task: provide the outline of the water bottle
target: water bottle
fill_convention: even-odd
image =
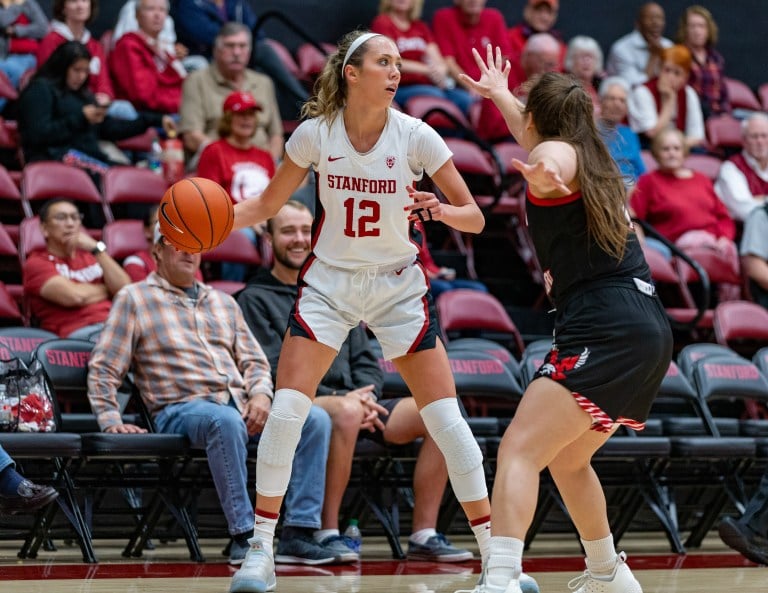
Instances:
[[[177,136],[176,131],[170,130],[165,140],[160,143],[162,150],[162,173],[166,181],[169,185],[178,181],[184,177],[184,156],[183,143]]]
[[[348,526],[344,532],[344,538],[345,542],[350,549],[359,554],[361,552],[362,538],[361,532],[359,528],[358,519],[350,519]]]
[[[12,417],[11,401],[7,394],[7,386],[4,384],[0,384],[0,431],[11,431]]]
[[[162,162],[163,151],[160,142],[156,138],[152,143],[150,152],[148,156],[148,168],[158,175],[163,175]]]

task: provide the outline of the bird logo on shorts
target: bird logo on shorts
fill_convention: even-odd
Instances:
[[[585,347],[584,351],[580,355],[576,355],[557,360],[558,352],[554,350],[549,363],[544,364],[538,372],[539,375],[550,377],[552,380],[559,381],[565,379],[567,372],[579,368],[585,364],[590,353],[589,349]]]

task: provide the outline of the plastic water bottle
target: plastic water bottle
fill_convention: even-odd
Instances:
[[[5,384],[0,384],[0,431],[7,431],[11,430],[12,418],[11,400],[8,398]]]
[[[184,175],[184,158],[183,143],[177,136],[176,132],[172,130],[168,132],[168,137],[160,143],[162,151],[162,173],[166,182],[170,185],[182,179]]]
[[[348,526],[344,532],[344,539],[348,547],[359,554],[361,552],[362,540],[362,536],[357,519],[350,519]]]
[[[163,175],[162,164],[163,151],[160,142],[156,138],[152,143],[150,152],[148,156],[148,168],[159,175]]]

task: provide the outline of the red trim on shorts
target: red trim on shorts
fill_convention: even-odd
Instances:
[[[529,185],[526,190],[527,196],[528,198],[534,205],[546,207],[552,207],[567,204],[574,202],[583,196],[580,190],[569,195],[558,198],[543,198],[537,197],[532,194]]]
[[[429,306],[427,295],[425,294],[421,299],[424,311],[424,322],[421,329],[409,348],[407,352],[409,354],[415,353],[430,325]],[[414,265],[418,266],[425,278],[427,289],[429,289],[429,283],[428,276],[424,267],[421,262],[417,260]]]
[[[644,430],[645,424],[629,418],[621,417],[614,420],[590,400],[579,393],[572,392],[572,395],[579,406],[591,416],[593,420],[593,424],[590,429],[599,432],[608,433],[614,426],[614,424],[622,424],[634,430]]]
[[[312,341],[317,341],[316,337],[307,322],[303,319],[299,310],[299,305],[303,289],[303,284],[302,280],[304,275],[314,261],[317,259],[312,251],[305,261],[299,273],[299,286],[296,300],[294,317]]]

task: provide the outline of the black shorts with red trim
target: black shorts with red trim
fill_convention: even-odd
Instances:
[[[642,429],[672,358],[672,335],[667,316],[658,297],[647,289],[650,285],[629,278],[591,283],[586,287],[571,294],[558,308],[555,322],[554,345],[534,377],[547,377],[560,383],[571,391],[578,402],[594,419],[593,430],[609,430],[615,422],[638,430]],[[647,292],[640,291],[639,286],[645,287]]]

